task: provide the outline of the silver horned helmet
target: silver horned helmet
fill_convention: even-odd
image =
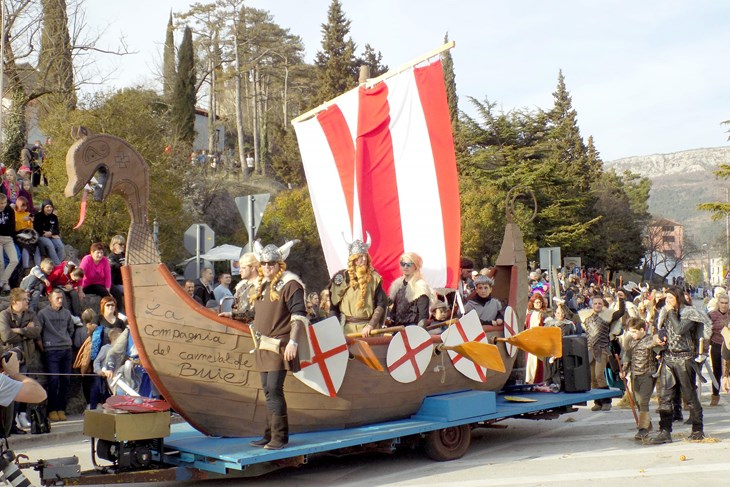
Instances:
[[[369,240],[369,236],[367,233],[365,240],[356,239],[352,242],[347,242],[347,238],[345,241],[347,243],[348,247],[349,256],[363,254],[367,254],[371,243],[366,242]]]
[[[284,262],[288,256],[293,245],[300,241],[295,239],[287,242],[279,248],[275,244],[270,244],[263,247],[258,240],[254,242],[254,252],[260,263],[261,262]]]

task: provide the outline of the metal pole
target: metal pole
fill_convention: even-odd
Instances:
[[[153,241],[155,245],[156,248],[159,249],[159,223],[156,217],[153,221]]]
[[[253,241],[255,236],[254,211],[254,205],[255,199],[254,195],[250,195],[248,203],[249,206],[248,211],[248,229],[250,238],[249,243],[249,247],[248,251],[253,253]]]
[[[196,279],[199,279],[200,275],[200,259],[202,239],[201,236],[201,225],[196,223]]]

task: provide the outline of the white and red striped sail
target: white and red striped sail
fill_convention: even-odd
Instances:
[[[345,241],[365,235],[370,237],[373,264],[383,277],[386,288],[400,274],[399,259],[404,250],[415,252],[423,257],[423,276],[433,287],[455,287],[458,279],[461,228],[458,184],[452,133],[441,61],[436,61],[422,67],[411,68],[371,87],[361,86],[335,99],[334,103],[311,118],[294,122],[315,215],[330,275],[346,267],[348,253]]]

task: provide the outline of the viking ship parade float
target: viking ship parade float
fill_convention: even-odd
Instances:
[[[331,275],[346,266],[347,248],[342,237],[368,239],[373,263],[387,285],[398,276],[398,260],[404,251],[417,252],[424,260],[423,276],[433,288],[457,289],[459,277],[460,229],[459,190],[451,127],[439,54],[454,45],[449,44],[398,70],[371,81],[294,120],[325,257]],[[307,327],[308,346],[302,347],[302,370],[284,383],[292,433],[342,429],[406,418],[416,413],[426,397],[456,391],[499,391],[509,379],[520,347],[542,355],[560,355],[560,330],[523,331],[528,290],[525,254],[520,230],[510,216],[519,191],[509,195],[504,240],[494,270],[494,296],[506,305],[504,326],[482,326],[475,314],[467,314],[436,336],[415,325],[367,338],[346,337],[338,320],[331,318]],[[123,198],[131,215],[123,277],[128,322],[141,361],[160,393],[193,428],[208,436],[248,437],[260,434],[266,425],[265,399],[252,351],[254,346],[248,325],[219,315],[190,298],[160,259],[148,221],[150,182],[147,164],[135,149],[119,137],[78,129],[66,158],[68,181],[65,191],[67,197],[78,195],[99,170],[107,174],[101,197],[117,194]]]

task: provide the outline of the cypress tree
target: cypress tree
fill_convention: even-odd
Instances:
[[[196,75],[192,36],[192,30],[187,26],[184,31],[183,38],[179,47],[178,57],[177,76],[173,97],[172,110],[172,117],[173,135],[182,142],[192,145],[195,137],[194,123],[195,119],[196,89]]]
[[[71,110],[75,108],[77,100],[75,90],[70,37],[68,27],[66,0],[42,0],[42,13],[43,25],[41,35],[41,46],[39,56],[39,71],[43,86],[58,95],[54,98],[65,105],[67,109]]]
[[[163,93],[165,100],[170,101],[174,91],[177,77],[175,59],[174,31],[172,11],[169,17],[163,54]]]
[[[317,52],[315,59],[315,63],[317,67],[319,88],[318,93],[317,104],[329,100],[356,86],[358,77],[356,64],[354,55],[356,47],[351,38],[346,38],[349,34],[351,21],[346,18],[339,0],[332,0],[328,10],[327,23],[321,25],[323,34],[322,45],[322,50]]]

